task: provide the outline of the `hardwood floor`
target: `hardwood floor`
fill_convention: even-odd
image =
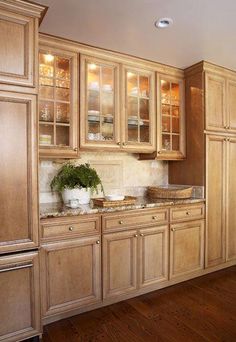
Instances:
[[[205,341],[236,342],[236,266],[220,271],[198,278],[167,288],[160,290],[129,300],[53,323],[44,327],[43,342],[55,342],[96,341],[109,342],[113,341],[124,342],[138,342],[145,341],[149,342],[156,341],[161,342],[176,341],[180,342],[197,341]]]

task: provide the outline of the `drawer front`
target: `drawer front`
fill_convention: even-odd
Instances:
[[[170,221],[173,222],[186,221],[191,220],[204,218],[204,204],[199,204],[201,205],[196,205],[188,206],[173,208],[170,209]]]
[[[76,217],[75,219],[69,218],[69,220],[64,218],[42,220],[41,224],[42,232],[42,240],[55,240],[59,238],[69,238],[74,235],[79,236],[84,236],[96,234],[100,234],[100,216],[87,216],[87,214],[84,218],[80,218]]]
[[[103,232],[107,233],[106,232],[122,230],[133,227],[136,228],[139,226],[143,227],[143,225],[151,225],[156,224],[160,225],[164,224],[168,222],[168,209],[162,209],[160,210],[148,210],[144,211],[140,210],[136,212],[103,215],[102,220]]]

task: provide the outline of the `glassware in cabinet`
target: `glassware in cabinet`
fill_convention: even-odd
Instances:
[[[105,148],[119,148],[119,120],[118,116],[119,96],[118,78],[119,72],[119,68],[118,64],[112,62],[86,56],[81,56],[81,136],[81,147],[90,147],[95,148],[102,145]]]
[[[126,149],[136,150],[139,152],[143,150],[148,151],[146,152],[154,151],[155,147],[154,136],[155,129],[154,110],[154,73],[139,69],[125,68],[124,74],[125,82],[125,121],[126,125],[123,130],[124,132],[124,138]]]
[[[77,76],[75,76],[77,69],[77,53],[61,51],[51,48],[41,47],[39,54],[39,134],[40,156],[69,157],[77,156],[78,146],[77,128],[76,91]]]

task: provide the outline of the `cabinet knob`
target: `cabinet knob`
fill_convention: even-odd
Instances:
[[[122,225],[123,223],[122,219],[121,221],[120,219],[119,224]]]
[[[96,244],[100,244],[100,241],[98,240],[97,239]]]
[[[152,216],[153,221],[154,220],[157,220],[158,217],[156,216]]]
[[[117,142],[117,145],[120,146],[121,144],[121,142]]]
[[[224,128],[227,129],[229,127],[225,125]]]
[[[230,138],[227,138],[227,141],[230,141]]]
[[[78,150],[78,148],[76,147],[73,149],[76,153]]]
[[[189,212],[187,210],[186,215],[189,215]]]
[[[158,154],[161,154],[162,152],[163,151],[158,151]]]
[[[175,230],[175,228],[171,228],[171,231],[174,232]]]
[[[145,235],[142,233],[139,235],[142,237]]]
[[[125,146],[127,145],[124,141],[122,145]]]
[[[69,228],[69,231],[73,231],[73,227],[71,225]]]
[[[137,238],[138,236],[138,234],[134,234],[134,237]]]
[[[227,129],[230,129],[230,126],[227,126]]]
[[[227,141],[227,138],[224,138],[224,141]]]

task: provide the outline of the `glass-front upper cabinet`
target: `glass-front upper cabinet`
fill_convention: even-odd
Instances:
[[[123,76],[125,81],[124,118],[122,121],[122,131],[123,135],[122,140],[122,144],[125,149],[140,152],[151,152],[155,150],[156,142],[155,133],[156,132],[155,125],[156,122],[155,117],[155,103],[154,98],[155,90],[154,92],[155,82],[154,84],[155,77],[155,73],[153,72],[135,68],[124,67]]]
[[[183,80],[161,76],[160,76],[158,84],[158,90],[160,93],[160,115],[157,126],[158,126],[158,152],[160,159],[183,159],[185,156],[185,128],[184,105],[184,88]]]
[[[119,65],[109,61],[87,56],[81,56],[81,84],[80,88],[81,92],[80,121],[80,141],[81,147],[92,148],[101,147],[107,149],[120,149],[120,136],[119,113],[119,88],[118,84],[119,70]]]
[[[65,51],[58,50],[48,47],[40,47],[39,58],[39,138],[40,156],[57,157],[62,157],[67,158],[78,156],[78,140],[77,129],[78,121],[77,117],[78,113],[77,106],[77,54]]]

